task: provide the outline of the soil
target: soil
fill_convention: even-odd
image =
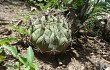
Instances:
[[[37,62],[38,64],[38,70],[104,70],[108,67],[110,67],[110,43],[103,40],[103,39],[96,37],[89,37],[85,38],[83,35],[82,37],[78,38],[77,39],[73,41],[73,43],[68,50],[64,53],[56,55],[50,55],[50,56],[43,54],[39,53],[35,48],[33,48],[35,56],[35,58],[34,62]],[[18,34],[18,33],[14,31],[9,29],[8,26],[11,25],[18,25],[23,17],[29,12],[31,11],[31,8],[27,7],[24,2],[17,0],[6,0],[2,1],[2,0],[0,2],[0,39],[7,37],[13,37],[15,38]],[[14,64],[16,60],[9,54],[11,53],[7,53],[7,60],[5,62],[1,63],[0,64],[0,70],[14,70],[13,68],[7,67],[4,65],[9,64]],[[19,53],[25,56],[26,49],[27,47],[26,45],[18,44],[16,45],[15,45],[18,49]]]

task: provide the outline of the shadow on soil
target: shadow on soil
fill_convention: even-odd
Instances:
[[[92,53],[91,48],[86,49],[81,45],[77,44],[79,45],[73,44],[73,46],[71,47],[75,48],[73,49],[76,50],[79,56],[77,56],[77,54],[73,52],[73,50],[65,51],[67,52],[61,54],[48,56],[44,54],[38,53],[40,52],[35,51],[35,57],[41,61],[43,61],[45,63],[50,64],[55,68],[61,65],[65,65],[67,68],[67,66],[71,61],[72,58],[74,58],[78,61],[82,63],[86,62],[90,62],[93,66],[93,64],[90,60],[85,57],[90,56],[91,51]],[[60,63],[61,63],[61,64],[60,65]]]

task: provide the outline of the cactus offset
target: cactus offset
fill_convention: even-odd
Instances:
[[[35,22],[33,24],[32,33],[31,37],[33,42],[34,42],[34,44],[40,51],[44,53],[49,52],[53,52],[55,53],[60,52],[64,52],[69,45],[71,41],[71,31],[68,26],[68,24],[65,18],[60,16],[52,16],[48,15],[47,18],[44,16],[40,17],[42,18],[37,18]]]

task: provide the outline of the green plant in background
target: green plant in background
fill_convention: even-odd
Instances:
[[[1,48],[5,49],[12,53],[13,56],[17,59],[19,60],[17,61],[16,61],[14,65],[12,64],[6,64],[7,67],[11,67],[16,69],[29,70],[38,70],[37,63],[33,63],[34,59],[34,53],[31,47],[30,46],[27,48],[26,57],[24,57],[18,54],[17,49],[15,47],[7,45],[2,45]],[[3,61],[4,57],[2,56],[0,56]],[[22,68],[21,69],[21,67],[22,67]]]
[[[16,47],[11,45],[10,42],[18,41],[17,40],[17,38],[3,38],[5,39],[1,39],[0,42],[0,55],[1,53],[0,58],[0,63],[6,60],[7,58],[6,59],[7,55],[6,57],[5,54],[2,55],[3,52],[6,51],[10,52],[16,60],[17,59],[19,60],[17,61],[16,61],[14,65],[12,64],[6,64],[7,67],[12,67],[10,68],[18,69],[22,67],[23,70],[38,70],[37,64],[38,65],[37,63],[33,63],[34,59],[34,53],[31,47],[30,46],[27,48],[26,57],[22,56],[20,55],[22,54],[19,54]]]
[[[54,0],[26,0],[26,1],[29,5],[38,6],[43,10],[45,9],[46,11],[46,9],[51,7],[55,2],[58,3],[60,1]]]
[[[17,40],[17,38],[3,38],[5,39],[1,39],[0,42],[0,54],[2,54],[4,50],[2,46],[5,45],[11,45],[9,43]],[[14,48],[10,46],[11,47],[7,47],[8,49],[13,49],[14,53],[15,52],[15,53],[16,54],[12,53],[14,57],[17,53],[16,52],[18,52],[14,49],[16,48]],[[4,61],[6,56],[3,55],[5,54],[1,55],[0,56],[0,61]],[[4,48],[6,48],[5,46]],[[11,50],[9,50],[11,51],[13,50]]]
[[[71,30],[69,28],[69,23],[67,23],[67,21],[64,17],[60,15],[59,17],[57,16],[47,15],[49,16],[42,16],[41,18],[37,18],[33,24],[32,32],[31,37],[32,37],[32,41],[34,45],[35,46],[41,51],[39,52],[48,53],[46,52],[50,53],[55,52],[53,53],[64,52],[69,45],[71,41]]]
[[[23,67],[23,70],[38,70],[37,63],[33,63],[34,59],[34,53],[31,47],[30,46],[27,48],[26,57],[21,56],[20,54],[19,59],[19,60],[23,65],[24,69]]]
[[[8,27],[14,30],[15,30],[22,35],[26,35],[30,33],[30,29],[27,30],[26,27],[20,26],[19,26],[13,25],[15,26],[10,26]]]
[[[5,44],[9,44],[9,43],[17,40],[17,38],[13,38],[9,37],[11,38],[5,38],[0,40],[0,46]]]
[[[92,12],[88,18],[87,18],[85,22],[87,23],[87,26],[86,26],[88,31],[91,30],[93,30],[95,33],[96,36],[102,36],[102,32],[101,28],[102,30],[101,25],[102,27],[105,23],[106,22],[102,21],[103,19],[107,18],[110,13],[109,9],[110,8],[106,7],[107,3],[108,2],[102,1],[99,0],[100,1],[95,4],[94,1],[90,2],[90,7],[88,8],[90,8],[87,12],[88,15],[88,12],[92,11]],[[95,32],[94,30],[94,26],[97,26],[98,29],[95,29]],[[91,24],[90,28],[88,29],[89,26],[88,25],[90,25]],[[93,9],[93,10],[90,9],[94,8]],[[104,23],[101,23],[102,22]],[[103,29],[104,29],[104,28],[103,27]],[[98,1],[98,0],[97,0],[97,1]]]
[[[39,9],[43,11],[40,12],[48,11],[46,10],[51,9],[53,8],[57,10],[58,8],[60,11],[65,10],[67,9],[65,1],[66,2],[68,2],[68,0],[25,0],[27,4],[33,6],[41,8]],[[63,4],[63,2],[64,2],[64,3]]]

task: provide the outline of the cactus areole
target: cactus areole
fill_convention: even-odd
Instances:
[[[31,36],[32,41],[35,47],[36,47],[41,51],[39,52],[46,53],[55,53],[53,54],[64,52],[70,44],[71,40],[71,29],[70,31],[69,26],[65,18],[61,16],[55,16],[50,15],[46,16],[43,16],[39,18],[37,18],[33,24],[32,30],[31,33],[32,33]]]

